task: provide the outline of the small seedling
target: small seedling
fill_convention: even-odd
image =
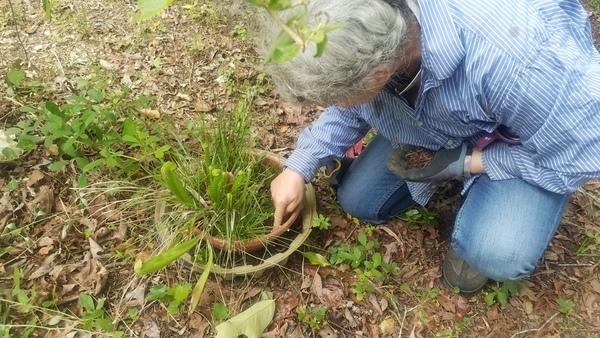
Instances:
[[[600,256],[600,232],[592,233],[594,232],[586,232],[583,240],[576,253],[578,256],[595,257]]]
[[[518,295],[518,290],[517,283],[514,281],[504,281],[501,286],[499,282],[498,284],[492,288],[492,292],[488,293],[484,298],[485,301],[488,306],[492,306],[496,301],[502,306],[506,305],[508,303],[508,299],[510,295]]]
[[[107,315],[103,309],[105,301],[104,299],[99,299],[96,303],[90,295],[83,294],[78,297],[78,304],[82,307],[83,311],[82,321],[83,323],[83,329],[89,331],[93,329],[99,329],[105,332],[114,332],[114,327],[112,321]]]
[[[395,262],[389,263],[384,262],[381,253],[377,251],[379,244],[375,239],[369,238],[365,232],[362,232],[357,235],[358,244],[354,246],[350,246],[345,244],[335,247],[330,247],[328,250],[330,254],[329,262],[334,265],[347,264],[353,269],[357,275],[357,280],[353,285],[352,289],[359,300],[363,299],[367,292],[374,290],[373,281],[380,283],[385,282],[387,274],[395,275],[397,272],[397,265]]]
[[[300,322],[304,324],[309,326],[313,330],[318,330],[323,328],[328,324],[325,319],[327,311],[325,307],[308,308],[304,305],[297,308],[297,317]]]
[[[404,221],[408,225],[419,224],[430,225],[434,225],[437,223],[438,213],[434,211],[427,210],[426,208],[414,208],[416,209],[411,209],[405,212],[398,216],[400,220]]]
[[[319,214],[317,219],[315,219],[313,226],[315,228],[317,228],[321,230],[327,230],[331,226],[330,217],[326,217],[321,214]]]
[[[169,288],[164,284],[155,285],[150,289],[149,293],[146,298],[148,300],[159,300],[161,303],[166,304],[168,314],[175,314],[179,313],[180,309],[180,305],[187,299],[190,294],[192,290],[192,284],[187,282],[181,282]]]

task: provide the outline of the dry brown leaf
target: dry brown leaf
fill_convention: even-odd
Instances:
[[[289,125],[285,125],[281,127],[280,126],[279,132],[280,134],[284,134],[285,132],[289,130],[290,126],[289,128]]]
[[[48,156],[57,156],[61,153],[59,153],[59,149],[57,145],[55,144],[51,144],[50,146],[46,148],[46,152]]]
[[[348,308],[345,308],[344,311],[344,315],[347,321],[348,321],[347,325],[351,328],[355,328],[359,326],[359,322],[355,319],[351,312]]]
[[[45,178],[45,175],[39,170],[34,170],[29,174],[26,186],[28,187],[32,187],[33,186],[40,181]]]
[[[205,101],[201,100],[196,100],[194,106],[197,112],[208,112],[214,109],[214,106],[211,104]]]
[[[40,210],[47,214],[52,212],[54,205],[54,197],[53,190],[48,186],[40,186],[40,190],[32,201],[27,203],[27,206],[30,211],[35,211],[39,207]]]
[[[253,105],[258,106],[264,106],[269,104],[269,102],[265,101],[262,97],[258,97],[253,101]]]
[[[90,251],[92,255],[93,258],[98,259],[100,256],[104,251],[104,249],[99,245],[90,237],[88,239],[90,247]]]
[[[141,109],[140,111],[142,114],[143,115],[147,117],[156,119],[160,118],[160,114],[161,115],[159,111],[154,109]]]
[[[600,279],[594,279],[590,281],[590,286],[591,284],[593,291],[599,294],[600,294]]]
[[[313,281],[311,287],[311,291],[314,295],[320,299],[322,299],[323,292],[322,289],[323,289],[322,280],[321,276],[317,273],[314,276]]]
[[[56,267],[50,272],[50,279],[56,286],[56,295],[58,300],[58,304],[63,304],[76,299],[82,294],[86,293],[94,295],[98,295],[107,282],[108,276],[108,272],[101,262],[93,258],[85,262],[82,262]]]

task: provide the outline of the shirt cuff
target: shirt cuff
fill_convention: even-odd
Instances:
[[[482,163],[487,175],[493,180],[502,180],[522,177],[521,176],[521,172],[517,158],[519,157],[517,147],[523,147],[519,145],[510,145],[506,143],[497,142],[487,147],[482,153]]]
[[[321,166],[320,160],[314,156],[309,152],[301,149],[297,149],[292,152],[289,158],[285,161],[284,166],[289,168],[301,175],[304,178],[305,182],[310,182],[316,175],[318,171]]]

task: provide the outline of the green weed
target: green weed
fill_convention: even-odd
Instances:
[[[317,228],[321,230],[327,230],[331,226],[331,222],[330,217],[326,217],[321,214],[319,214],[317,218],[314,222],[313,225],[314,228]]]
[[[583,240],[576,252],[577,256],[594,257],[600,257],[599,247],[600,249],[600,232],[586,232]]]
[[[503,306],[508,303],[508,299],[510,295],[518,295],[518,290],[517,283],[514,281],[506,281],[501,284],[497,282],[497,285],[492,287],[492,291],[487,294],[484,298],[484,300],[488,306],[492,306],[496,302]]]
[[[437,220],[439,216],[437,212],[428,210],[425,208],[415,208],[407,211],[399,215],[398,218],[403,221],[408,225],[422,224],[425,225],[433,225],[437,224]]]
[[[369,238],[365,232],[362,232],[357,235],[358,244],[353,246],[346,244],[329,248],[329,262],[334,265],[347,264],[353,269],[357,275],[357,280],[353,285],[353,291],[359,300],[363,299],[366,294],[374,289],[373,281],[380,283],[385,281],[388,274],[396,275],[397,271],[397,265],[395,262],[387,263],[383,261],[381,253],[378,252],[379,244],[375,239]]]
[[[320,330],[328,324],[326,320],[327,309],[324,307],[307,307],[306,305],[302,305],[297,308],[297,317],[300,323],[308,326],[312,330]]]
[[[153,286],[146,297],[147,301],[157,300],[161,302],[161,304],[165,305],[168,313],[173,315],[180,312],[180,307],[190,294],[192,290],[193,284],[186,282],[181,282],[168,288],[165,284],[161,284]]]

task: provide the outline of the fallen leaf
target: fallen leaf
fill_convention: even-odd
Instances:
[[[192,97],[190,95],[182,93],[178,93],[177,92],[176,97],[183,99],[183,100],[191,102],[192,101]]]
[[[161,115],[159,111],[154,109],[141,109],[140,111],[142,114],[143,115],[150,118],[158,119],[160,116]]]
[[[280,126],[279,132],[280,134],[284,134],[285,132],[289,130],[290,126],[289,128],[289,125],[285,125],[281,127]]]
[[[591,286],[594,291],[595,292],[600,294],[600,279],[594,279],[590,281]]]
[[[26,184],[28,188],[33,186],[40,181],[45,177],[43,173],[39,170],[34,170],[29,174],[28,179]]]
[[[533,313],[533,304],[529,301],[525,301],[523,304],[523,309],[526,314],[529,315]]]
[[[196,100],[194,106],[197,112],[208,112],[214,109],[214,106],[207,102],[202,100]]]
[[[255,304],[243,312],[216,326],[217,335],[216,338],[226,338],[237,337],[242,334],[246,335],[249,338],[259,338],[265,330],[271,321],[275,312],[275,301],[271,299],[261,301]]]
[[[92,257],[96,259],[99,258],[101,253],[104,252],[104,249],[99,245],[90,237],[88,239],[90,246],[90,251],[92,255]]]
[[[395,320],[391,318],[388,318],[384,320],[379,324],[379,330],[381,334],[385,336],[386,335],[391,334],[395,327]]]

